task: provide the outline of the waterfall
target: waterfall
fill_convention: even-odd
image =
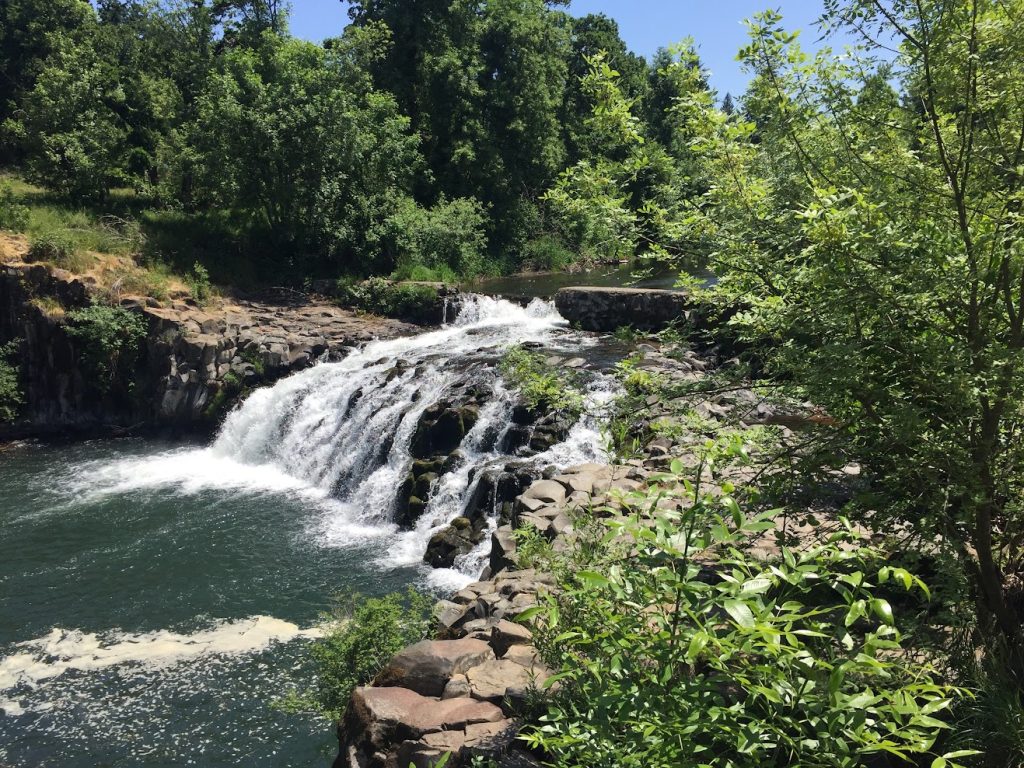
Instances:
[[[471,295],[464,297],[458,317],[447,326],[414,336],[370,343],[336,363],[321,363],[255,392],[229,414],[210,448],[170,452],[158,458],[120,462],[91,471],[84,493],[107,493],[176,484],[186,492],[232,484],[233,491],[302,493],[322,509],[315,534],[324,546],[342,547],[371,538],[381,538],[379,564],[384,567],[420,564],[430,535],[462,513],[487,467],[501,467],[514,458],[501,450],[516,398],[500,378],[497,363],[506,348],[528,342],[573,355],[591,341],[569,330],[551,302],[536,300],[525,307],[500,299]],[[417,427],[426,410],[464,390],[468,384],[488,392],[475,422],[459,442],[458,460],[433,482],[426,508],[409,530],[394,524],[396,492],[408,476],[414,459],[412,447]],[[596,374],[589,383],[588,412],[562,442],[529,459],[537,466],[566,465],[604,458],[594,411],[611,397],[611,384]],[[430,573],[430,582],[452,587],[478,575],[485,558],[489,536],[472,552],[459,557],[454,571],[443,569]]]

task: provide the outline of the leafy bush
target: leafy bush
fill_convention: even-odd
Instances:
[[[584,401],[582,393],[576,388],[574,377],[570,374],[547,365],[541,355],[516,345],[507,351],[500,366],[502,372],[512,385],[517,388],[529,407],[536,409],[560,411],[574,417],[582,413]]]
[[[771,512],[746,519],[727,484],[717,499],[684,475],[681,463],[675,461],[671,474],[656,477],[646,492],[630,496],[630,518],[608,521],[604,543],[611,551],[593,567],[565,579],[560,592],[526,615],[535,621],[542,654],[559,672],[562,688],[539,723],[526,732],[527,741],[551,755],[555,766],[619,767],[676,765],[751,768],[794,766],[851,768],[889,757],[905,760],[933,755],[932,750],[948,724],[939,719],[960,692],[933,682],[930,670],[904,651],[892,608],[882,592],[900,587],[927,595],[926,585],[906,570],[885,565],[878,551],[863,545],[848,527],[804,551],[782,549],[780,556],[766,561],[745,550],[774,525]],[[967,750],[938,757],[933,766],[952,766]]]
[[[546,234],[527,242],[522,253],[522,261],[521,265],[523,269],[542,271],[556,271],[563,270],[572,264],[576,258],[576,254],[569,250],[561,238],[555,235]]]
[[[475,199],[460,198],[448,201],[443,199],[430,209],[416,205],[412,200],[404,200],[388,222],[388,239],[395,254],[396,276],[409,276],[416,267],[424,267],[441,274],[471,277],[483,272],[486,243],[485,227],[486,219],[483,206]]]
[[[148,333],[143,316],[123,308],[95,304],[68,313],[67,333],[79,343],[79,359],[84,375],[102,392],[108,392],[118,378],[129,374],[137,359],[141,343]]]
[[[8,183],[0,187],[0,229],[4,229],[22,232],[27,228],[29,221],[29,209],[25,206],[18,203],[13,189]]]
[[[65,268],[71,268],[78,264],[78,258],[80,254],[78,246],[72,237],[65,232],[53,230],[41,233],[31,238],[26,260],[35,262],[44,261]]]
[[[190,272],[186,275],[185,280],[192,298],[201,305],[205,305],[212,297],[212,290],[208,271],[201,263],[195,262]]]
[[[371,681],[393,655],[406,646],[427,637],[432,627],[432,599],[410,588],[404,593],[394,593],[381,598],[362,598],[357,596],[335,609],[331,627],[325,636],[314,644],[312,651],[317,671],[317,685],[311,703],[315,709],[333,719],[339,718],[347,706],[354,689]]]
[[[340,280],[336,286],[337,298],[342,305],[376,314],[429,324],[440,321],[438,290],[434,286],[421,284],[397,283],[381,278],[372,278],[366,281],[358,282]]]
[[[19,383],[19,374],[17,365],[11,362],[16,351],[17,341],[12,341],[0,347],[0,422],[9,422],[15,419],[23,402],[23,396]]]

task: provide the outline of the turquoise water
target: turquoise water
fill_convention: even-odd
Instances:
[[[115,440],[63,446],[25,445],[0,453],[0,713],[0,765],[27,766],[237,765],[241,762],[269,766],[328,765],[336,744],[330,724],[300,715],[286,715],[268,706],[275,697],[311,679],[301,651],[334,593],[382,594],[415,581],[420,573],[412,568],[385,568],[373,561],[380,541],[325,542],[321,534],[333,511],[329,502],[276,486],[271,477],[257,490],[243,488],[245,479],[225,476],[219,490],[208,480],[193,486],[152,477],[168,467],[188,475],[188,462],[203,460],[196,447],[142,440]]]

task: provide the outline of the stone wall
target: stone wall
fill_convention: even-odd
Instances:
[[[560,314],[573,325],[584,330],[609,332],[625,325],[640,330],[657,331],[676,321],[686,319],[691,302],[686,294],[677,291],[645,289],[588,287],[570,287],[560,289],[555,297],[555,304]]]

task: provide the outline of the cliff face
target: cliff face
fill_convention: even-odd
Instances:
[[[84,371],[79,343],[66,332],[64,313],[90,305],[90,285],[67,272],[40,265],[12,264],[0,268],[0,344],[16,339],[25,403],[20,422],[0,428],[0,435],[13,436],[72,430],[103,430],[161,426],[188,429],[212,426],[229,406],[246,392],[323,359],[341,360],[348,350],[374,338],[386,338],[416,331],[414,327],[397,321],[357,315],[328,303],[294,299],[288,303],[261,301],[224,301],[207,310],[181,301],[158,307],[152,299],[125,299],[121,306],[144,317],[148,331],[132,369],[101,390]]]

